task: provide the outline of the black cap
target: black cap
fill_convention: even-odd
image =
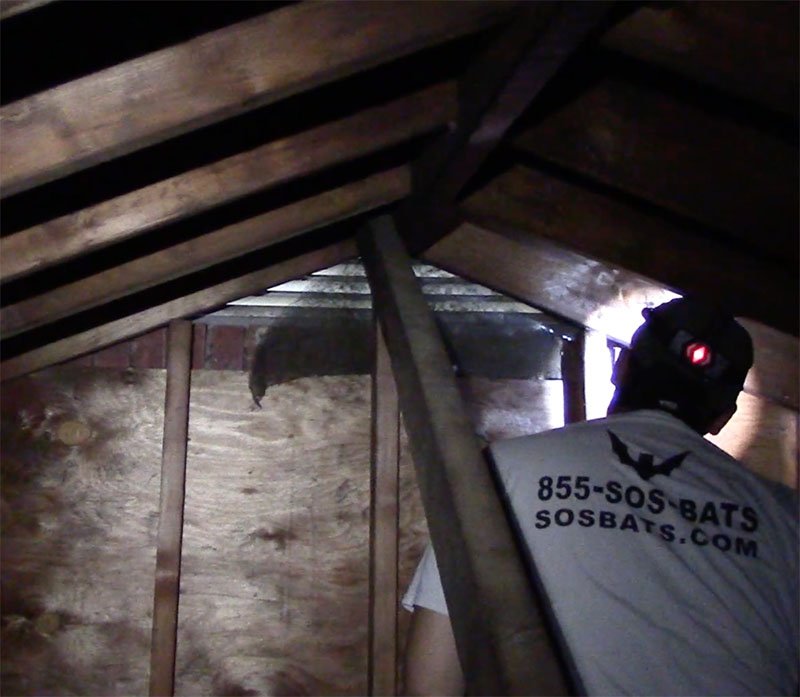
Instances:
[[[709,385],[724,385],[740,389],[753,362],[753,347],[750,335],[732,316],[715,306],[693,298],[678,298],[654,308],[646,308],[642,313],[646,321],[635,333],[630,347],[635,356],[644,363],[654,364],[664,362]]]

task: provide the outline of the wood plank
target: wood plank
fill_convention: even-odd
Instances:
[[[532,168],[517,166],[501,175],[464,201],[461,207],[468,219],[491,229],[514,229],[533,233],[593,258],[643,274],[683,294],[697,294],[721,303],[738,316],[751,317],[795,335],[798,330],[798,309],[797,280],[783,268],[741,252],[720,242],[692,233],[687,229],[598,193],[593,192]]]
[[[6,19],[15,15],[32,10],[52,2],[54,0],[3,0],[0,3],[0,20]]]
[[[285,240],[317,228],[400,199],[410,191],[410,175],[407,167],[399,167],[364,179],[223,228],[70,283],[44,294],[30,298],[0,310],[0,324],[4,338],[102,304],[129,294]]]
[[[800,185],[797,163],[797,149],[765,133],[713,115],[658,93],[615,80],[607,80],[562,108],[519,137],[514,143],[527,152],[689,217],[728,234],[782,263],[796,274],[798,253],[798,201]]]
[[[609,30],[600,42],[602,46],[662,67],[734,95],[745,97],[777,111],[797,116],[798,110],[798,4],[794,2],[738,2],[684,2],[677,5],[657,4],[642,7]]]
[[[375,354],[372,384],[372,439],[370,525],[370,595],[368,695],[397,695],[397,670],[398,546],[399,496],[399,450],[400,428],[398,397],[387,346],[381,328],[375,321]]]
[[[442,83],[403,98],[259,147],[167,179],[87,208],[7,236],[0,239],[1,274],[4,281],[11,280],[190,216],[267,188],[281,184],[326,167],[364,155],[433,129],[454,119],[456,110],[455,86],[451,83]]]
[[[465,223],[425,253],[424,259],[447,270],[517,298],[550,313],[570,319],[628,345],[634,331],[641,323],[641,311],[644,307],[656,305],[675,296],[672,292],[649,279],[570,251],[541,238],[509,231],[493,232],[470,223]],[[748,392],[768,398],[792,409],[798,410],[798,355],[798,340],[776,330],[744,320],[743,324],[751,330],[755,348],[755,361],[744,387]]]
[[[359,238],[359,246],[373,293],[373,301],[387,340],[405,424],[409,434],[415,465],[469,694],[561,694],[565,688],[555,655],[547,640],[540,609],[529,584],[492,479],[457,388],[451,366],[431,314],[412,271],[409,258],[390,218],[384,216],[372,222]]]
[[[191,364],[192,323],[183,319],[169,322],[167,341],[167,379],[165,401],[160,503],[155,580],[150,677],[150,695],[156,697],[173,695],[177,633],[186,467]]]
[[[347,240],[296,257],[234,279],[133,314],[5,360],[0,365],[0,379],[5,381],[78,356],[148,331],[174,319],[207,312],[235,299],[262,291],[266,288],[344,261],[356,255],[354,241]]]
[[[585,332],[579,332],[573,341],[562,340],[561,368],[564,397],[564,423],[568,424],[586,421],[585,368],[584,358],[585,350]]]
[[[459,100],[461,107],[456,128],[445,133],[426,150],[415,165],[415,191],[418,195],[397,217],[403,221],[405,236],[415,249],[427,246],[441,235],[432,219],[425,228],[421,225],[420,214],[429,218],[432,208],[451,203],[503,138],[512,124],[533,101],[565,61],[599,24],[610,8],[611,3],[598,2],[525,3],[506,31],[469,67],[459,83]]]
[[[244,350],[245,328],[240,326],[209,326],[207,338],[208,353],[206,363],[207,368],[215,370],[230,370],[241,371],[244,367]]]
[[[307,3],[292,5],[121,64],[0,108],[3,137],[0,147],[0,195],[7,196],[132,151],[221,120],[444,41],[485,28],[507,16],[507,2],[456,3],[442,2],[362,2],[353,4]]]

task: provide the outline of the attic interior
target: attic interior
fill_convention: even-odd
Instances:
[[[0,2],[0,371],[2,379],[2,694],[179,694],[398,694],[407,616],[397,605],[429,536],[449,524],[438,498],[463,496],[428,483],[420,462],[444,429],[477,455],[481,443],[603,414],[613,347],[627,343],[644,307],[687,293],[721,303],[745,323],[755,342],[756,359],[734,420],[716,442],[763,475],[798,487],[798,4],[794,2],[569,3],[465,2],[425,3],[89,2],[4,0]],[[158,493],[183,479],[165,464],[183,444],[186,498],[166,503]],[[515,684],[513,675],[498,683],[477,675],[474,690],[500,694]],[[415,319],[428,303],[439,330],[421,331]],[[426,364],[415,351],[433,344],[443,360]]]

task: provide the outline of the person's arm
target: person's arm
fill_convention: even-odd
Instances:
[[[433,695],[463,695],[465,687],[462,671],[456,649],[455,641],[449,617],[434,611],[417,606],[412,616],[407,642],[405,658],[405,694],[422,696]]]

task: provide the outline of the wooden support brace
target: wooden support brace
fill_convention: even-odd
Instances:
[[[160,505],[151,651],[150,696],[173,695],[180,577],[180,570],[188,425],[192,331],[191,322],[178,320],[170,323],[168,330],[167,379],[165,406]]]
[[[563,694],[566,688],[561,670],[544,627],[542,611],[530,585],[488,467],[480,452],[478,441],[460,397],[451,366],[434,321],[411,268],[410,260],[390,218],[381,216],[366,227],[358,241],[373,295],[373,300],[389,349],[401,406],[410,441],[423,502],[437,558],[468,694]]]
[[[564,421],[566,425],[586,420],[585,372],[584,356],[585,332],[581,330],[572,341],[562,340],[561,369],[564,397]]]
[[[370,518],[370,611],[369,636],[368,695],[396,695],[398,543],[399,483],[399,412],[397,390],[391,370],[389,354],[382,331],[376,321],[375,332],[375,360],[372,384],[372,450]]]

